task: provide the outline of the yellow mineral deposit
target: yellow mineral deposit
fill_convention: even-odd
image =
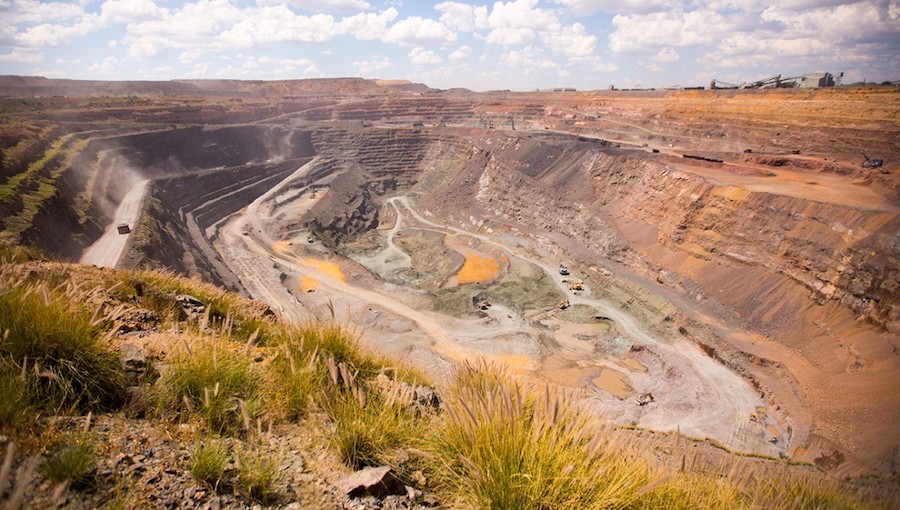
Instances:
[[[466,259],[462,267],[457,274],[457,283],[461,285],[469,283],[478,283],[492,280],[496,275],[500,268],[500,264],[495,259],[488,257],[483,257],[472,252],[466,254]]]
[[[300,289],[302,292],[306,292],[314,290],[320,286],[320,282],[309,276],[300,276]]]
[[[308,266],[312,266],[317,272],[336,280],[342,281],[346,281],[346,278],[339,265],[333,262],[314,258],[304,258],[303,263]]]

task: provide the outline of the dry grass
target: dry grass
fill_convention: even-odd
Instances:
[[[222,480],[229,461],[228,451],[224,443],[217,439],[212,437],[207,437],[206,439],[198,442],[193,451],[190,462],[190,471],[192,476],[198,481],[205,484],[214,490],[218,488],[219,484]]]
[[[635,502],[639,489],[649,482],[649,471],[642,461],[616,449],[606,432],[591,425],[585,418],[570,407],[566,398],[546,388],[541,397],[525,389],[501,370],[484,365],[463,367],[458,375],[439,428],[429,439],[429,451],[438,462],[432,465],[441,490],[449,497],[482,508],[586,509],[591,508],[623,508]]]
[[[116,409],[125,403],[125,380],[117,355],[103,335],[105,325],[117,311],[111,310],[106,313],[99,307],[92,314],[85,305],[96,290],[86,291],[71,282],[51,289],[45,284],[25,284],[11,272],[3,271],[0,275],[0,329],[2,336],[0,343],[0,357],[4,366],[10,370],[5,377],[4,386],[21,384],[22,389],[3,394],[0,399],[11,399],[0,405],[0,409],[9,409],[17,403],[57,413],[61,412]],[[19,373],[17,379],[11,373]]]
[[[427,428],[427,417],[420,416],[410,404],[409,395],[404,393],[396,383],[386,390],[376,387],[373,381],[362,378],[359,371],[342,362],[338,363],[332,358],[327,358],[329,379],[320,405],[335,425],[332,443],[342,461],[354,469],[370,466],[391,464],[398,448],[418,445]]]
[[[170,365],[165,369],[161,378],[155,385],[154,392],[159,416],[185,421],[198,417],[209,430],[216,433],[237,434],[244,430],[250,429],[260,410],[261,372],[247,353],[234,345],[217,339],[214,333],[211,337],[193,337],[178,348],[169,361]]]

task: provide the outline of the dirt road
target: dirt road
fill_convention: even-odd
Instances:
[[[129,191],[123,198],[114,215],[113,220],[107,227],[103,235],[83,253],[80,262],[84,264],[91,264],[103,267],[116,267],[130,235],[118,234],[118,225],[123,223],[128,224],[130,228],[134,228],[139,216],[142,202],[149,180],[143,180],[135,183]]]

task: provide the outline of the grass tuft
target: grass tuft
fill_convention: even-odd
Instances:
[[[280,410],[280,414],[289,420],[296,420],[306,416],[325,379],[325,375],[322,363],[317,350],[307,353],[302,341],[297,341],[292,339],[280,345],[273,360],[269,366],[271,377],[270,392],[273,407]]]
[[[649,482],[649,471],[642,461],[615,450],[606,432],[591,427],[583,417],[567,405],[567,400],[545,388],[543,395],[537,396],[525,390],[504,372],[494,367],[480,365],[461,368],[451,398],[444,403],[446,413],[439,428],[430,438],[429,447],[433,456],[442,460],[433,467],[440,488],[452,498],[483,508],[579,509],[624,507],[636,502],[638,490]]]
[[[41,463],[39,467],[39,472],[48,479],[56,483],[68,482],[75,488],[84,486],[94,466],[96,458],[92,447],[84,441],[63,447]]]
[[[235,462],[238,470],[237,479],[239,488],[252,498],[264,502],[269,501],[274,495],[273,486],[277,478],[278,470],[278,464],[276,459],[257,448],[248,447],[237,450],[235,457]]]
[[[194,450],[191,458],[190,471],[193,477],[198,481],[205,484],[214,490],[217,489],[224,476],[225,469],[229,461],[228,451],[224,444],[219,440],[215,439],[208,439],[205,441],[198,443]]]
[[[343,363],[337,364],[332,357],[327,359],[330,386],[325,393],[321,406],[335,425],[335,430],[331,441],[343,462],[354,469],[391,463],[392,453],[402,446],[417,445],[426,431],[425,421],[399,392],[383,392],[368,381],[362,380],[358,371]]]
[[[42,285],[23,285],[6,275],[0,275],[0,328],[3,336],[0,340],[0,356],[5,369],[17,368],[14,372],[19,373],[29,402],[34,406],[54,412],[98,410],[108,410],[120,407],[125,403],[125,378],[117,354],[102,338],[103,318],[84,309],[82,303],[88,293],[70,284],[64,287],[51,290]],[[12,395],[4,395],[2,399],[26,397],[20,391]]]
[[[160,413],[165,415],[171,412],[183,421],[192,416],[199,416],[210,431],[217,433],[235,434],[250,428],[250,423],[259,410],[260,374],[247,354],[238,350],[234,346],[214,338],[209,339],[201,338],[177,351],[154,389]]]

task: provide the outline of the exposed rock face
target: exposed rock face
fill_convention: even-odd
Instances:
[[[325,245],[333,249],[338,247],[341,243],[352,239],[361,233],[375,228],[378,224],[378,209],[373,197],[374,193],[371,188],[372,176],[356,165],[333,179],[327,195],[311,209],[305,217],[308,225]]]
[[[832,301],[894,332],[900,330],[900,294],[896,291],[900,282],[900,220],[892,206],[865,208],[818,201],[816,195],[789,196],[716,183],[698,173],[679,169],[676,165],[650,160],[640,152],[628,152],[589,142],[574,142],[556,137],[495,137],[480,163],[473,164],[476,173],[461,193],[473,193],[479,206],[499,217],[574,239],[595,252],[652,276],[662,269],[673,272],[673,281],[683,289],[701,289],[735,310],[749,323],[778,327],[795,319],[796,309],[811,299],[821,304]],[[805,292],[783,289],[783,281],[804,288]]]

